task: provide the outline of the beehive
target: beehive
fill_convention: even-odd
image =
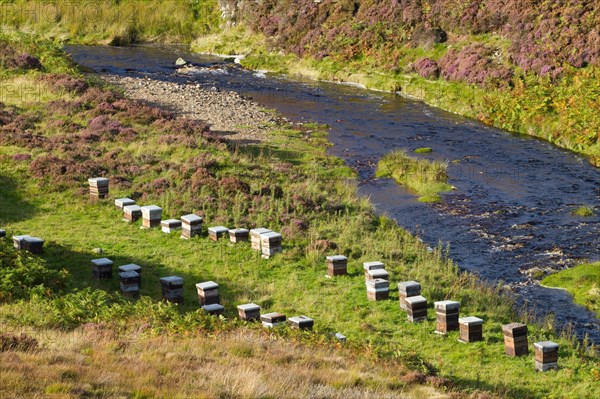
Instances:
[[[368,300],[376,301],[385,300],[389,298],[389,283],[387,280],[379,279],[374,279],[366,281],[367,291],[367,296]]]
[[[261,321],[263,326],[272,328],[273,327],[280,325],[284,325],[286,322],[286,316],[283,314],[276,312],[271,312],[273,313],[264,314],[260,316]]]
[[[418,296],[421,294],[421,285],[414,281],[406,281],[398,283],[399,296],[400,308],[406,311],[406,304],[405,300],[407,297]]]
[[[535,370],[543,372],[554,369],[558,369],[558,353],[559,345],[553,342],[549,341],[545,341],[543,342],[538,342],[534,343],[535,355]]]
[[[6,236],[6,231],[2,229],[0,229],[0,238],[5,238]]]
[[[134,205],[137,203],[135,201],[129,198],[118,198],[120,199],[115,199],[115,205],[117,208],[122,210],[125,206],[129,206]]]
[[[503,336],[504,334],[505,351],[507,355],[512,357],[528,355],[528,337],[527,339],[528,330],[526,325],[521,323],[510,323],[510,324],[502,326]]]
[[[335,255],[333,256],[327,256],[326,261],[327,259],[327,275],[331,277],[341,275],[347,275],[347,264],[348,258],[342,255]]]
[[[228,234],[229,229],[223,226],[218,226],[214,227],[210,227],[208,230],[208,234],[210,239],[214,241],[217,241]]]
[[[142,228],[152,228],[157,227],[161,225],[162,213],[162,208],[155,205],[148,205],[150,206],[145,206],[141,208],[142,214]]]
[[[123,207],[124,219],[125,221],[130,222],[134,222],[138,220],[142,217],[142,210],[140,206],[136,205],[128,205]]]
[[[347,338],[343,334],[339,333],[335,333],[336,340],[337,338],[338,340],[339,341],[343,343],[345,343]]]
[[[128,296],[134,298],[139,298],[140,282],[140,276],[137,272],[133,271],[125,271],[119,273],[120,284],[120,288],[121,292],[124,296]]]
[[[376,269],[374,270],[370,270],[365,272],[366,280],[375,279],[381,279],[390,281],[389,280],[389,274],[386,270],[382,269]]]
[[[28,235],[19,235],[17,236],[13,236],[13,244],[14,248],[20,250],[24,249],[25,243],[25,238],[31,237]]]
[[[183,289],[184,279],[177,276],[170,276],[166,277],[160,278],[161,287],[162,291],[162,295],[163,301],[168,302],[179,303],[183,303],[184,299],[184,287]]]
[[[290,327],[303,330],[312,330],[314,324],[314,320],[313,319],[303,315],[299,316],[289,318]]]
[[[93,278],[98,279],[111,279],[112,275],[113,261],[107,258],[101,258],[99,259],[95,259],[91,260],[92,268],[92,274]]]
[[[384,263],[378,261],[375,261],[371,262],[367,262],[363,263],[363,267],[366,280],[367,279],[369,279],[368,273],[369,271],[378,270],[383,270],[384,268]]]
[[[141,273],[142,269],[139,265],[133,264],[126,264],[128,265],[123,265],[118,267],[119,272],[136,272],[138,275],[138,279],[141,286]]]
[[[33,254],[37,254],[38,255],[43,253],[43,249],[44,241],[41,239],[37,237],[25,236],[27,237],[24,237],[21,244],[21,248],[28,251]]]
[[[459,326],[460,336],[459,341],[467,343],[468,342],[480,341],[483,339],[482,328],[483,324],[483,320],[479,318],[470,316],[471,317],[459,318]]]
[[[181,238],[188,239],[197,236],[201,236],[203,218],[194,214],[189,214],[181,217],[182,225],[182,233]]]
[[[224,306],[223,306],[219,304],[215,303],[213,304],[208,304],[201,307],[206,312],[211,315],[219,315],[223,314],[224,310]]]
[[[271,230],[264,228],[258,228],[250,230],[251,246],[253,250],[261,251],[261,240],[260,236],[263,234],[272,232]]]
[[[107,197],[109,193],[109,178],[104,178],[98,177],[96,178],[92,178],[88,179],[89,188],[90,192],[90,199],[95,200],[99,199],[103,199]]]
[[[454,331],[459,329],[459,312],[460,304],[459,302],[446,300],[447,301],[442,301],[434,302],[434,305],[436,313],[436,332],[440,334],[445,334],[449,331]]]
[[[229,234],[230,242],[235,243],[244,242],[249,240],[249,230],[241,228],[235,228],[237,229],[233,229],[229,230]]]
[[[219,289],[219,285],[212,281],[205,282],[196,284],[198,296],[199,303],[201,306],[205,305],[216,304],[220,302]]]
[[[183,229],[182,228],[182,223],[180,220],[174,219],[167,219],[169,220],[165,220],[161,221],[161,228],[162,232],[169,234],[175,231]]]
[[[243,304],[237,307],[238,311],[239,319],[249,321],[252,320],[256,320],[260,319],[260,306],[253,303]]]
[[[269,232],[260,235],[261,243],[261,253],[263,258],[267,259],[273,256],[277,253],[282,253],[282,235],[278,233],[274,232]]]
[[[427,300],[422,296],[418,295],[418,296],[407,297],[405,300],[406,305],[407,317],[410,322],[414,323],[427,320]]]

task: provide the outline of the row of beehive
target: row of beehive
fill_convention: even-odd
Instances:
[[[459,341],[466,343],[483,340],[483,320],[474,316],[459,318],[460,302],[447,300],[434,302],[436,317],[436,333],[445,334],[450,331],[459,331]],[[398,282],[399,300],[399,305],[401,309],[406,311],[408,320],[413,323],[427,320],[427,299],[421,295],[421,285],[414,281]],[[383,262],[374,262],[365,262],[363,265],[366,283],[368,300],[378,301],[389,299],[389,273],[385,270]],[[527,325],[519,323],[512,323],[502,326],[506,354],[510,356],[517,356],[528,355]],[[558,345],[549,341],[534,343],[535,353],[535,370],[544,371],[557,368]],[[347,258],[342,255],[327,256],[327,277],[347,275]]]

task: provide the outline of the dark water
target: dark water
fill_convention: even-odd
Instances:
[[[175,47],[110,48],[106,47],[68,47],[69,51],[77,62],[99,71],[195,84],[240,92],[294,120],[310,120],[331,125],[330,139],[334,145],[330,152],[341,157],[360,174],[360,192],[370,197],[379,212],[386,214],[433,246],[439,243],[450,245],[450,255],[461,267],[494,282],[502,281],[518,293],[519,301],[541,316],[552,312],[560,328],[571,323],[580,339],[587,333],[593,342],[600,343],[600,323],[591,312],[573,303],[568,294],[560,290],[545,288],[533,283],[524,271],[537,267],[557,269],[571,265],[580,260],[600,260],[600,217],[577,218],[570,213],[577,205],[590,205],[600,212],[600,172],[581,157],[542,141],[489,128],[471,120],[450,114],[392,94],[372,92],[353,87],[318,82],[297,82],[242,70],[212,57],[200,56]],[[433,159],[450,160],[449,181],[457,190],[444,195],[443,205],[429,205],[418,202],[416,197],[388,179],[374,179],[375,165],[382,155],[395,149],[412,149],[431,146],[433,153],[422,156]],[[176,75],[172,64],[178,56],[208,69],[187,77]]]

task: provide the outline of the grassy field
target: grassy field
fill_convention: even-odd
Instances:
[[[352,172],[339,159],[327,156],[326,129],[291,125],[269,127],[269,143],[235,148],[214,138],[203,124],[190,124],[169,114],[126,99],[114,91],[83,81],[55,46],[23,35],[4,37],[3,42],[41,58],[44,71],[3,68],[0,73],[6,80],[36,87],[44,96],[8,96],[0,109],[2,120],[0,139],[0,225],[11,234],[31,234],[46,240],[45,255],[34,260],[22,256],[12,263],[40,262],[54,277],[30,289],[10,291],[0,308],[0,323],[5,330],[27,326],[42,331],[68,331],[88,323],[100,324],[127,336],[144,331],[144,337],[160,334],[184,336],[196,333],[218,336],[238,327],[235,306],[252,300],[266,311],[280,311],[290,316],[304,314],[316,319],[315,333],[301,335],[286,328],[273,332],[270,339],[288,338],[308,345],[337,346],[331,334],[338,331],[347,336],[350,344],[373,360],[397,362],[407,369],[397,376],[419,372],[418,380],[460,391],[460,395],[485,395],[520,398],[598,397],[598,371],[595,352],[566,336],[555,336],[552,324],[531,324],[530,342],[550,339],[560,343],[560,370],[543,374],[534,372],[532,356],[508,359],[503,353],[501,325],[516,320],[529,321],[529,315],[515,315],[512,299],[467,273],[460,273],[441,247],[429,253],[423,244],[388,219],[375,216],[368,201],[358,198]],[[263,226],[284,233],[284,253],[264,261],[245,244],[214,243],[204,236],[188,241],[121,221],[121,215],[111,202],[89,203],[86,192],[86,178],[98,174],[111,176],[111,198],[135,196],[141,204],[161,205],[164,219],[195,211],[206,219],[206,224],[247,227]],[[430,305],[429,321],[412,325],[399,309],[397,291],[392,289],[390,301],[367,302],[361,262],[382,260],[390,273],[391,285],[404,280],[419,280]],[[485,320],[484,341],[467,345],[457,342],[457,333],[436,336],[432,301],[447,299],[460,300],[462,315],[475,315]],[[99,248],[118,265],[135,262],[143,267],[142,300],[132,303],[119,297],[117,280],[92,281],[89,261],[100,256],[93,249]],[[194,284],[210,280],[218,282],[226,311],[224,320],[206,317],[198,308]],[[185,278],[185,305],[161,306],[159,277],[176,274]],[[85,372],[73,382],[58,381],[54,374],[30,382],[29,391],[62,394],[90,381]],[[338,253],[349,256],[349,276],[326,279],[325,256]],[[19,355],[26,366],[11,373],[0,390],[11,393],[19,376],[48,354]],[[109,374],[117,361],[100,342],[96,348],[74,349],[82,354],[99,353],[93,362],[105,363]],[[160,351],[144,359],[142,348],[157,345],[151,340],[132,350],[145,360],[163,359]],[[354,387],[355,378],[326,384],[342,389]],[[8,286],[15,286],[15,274],[9,269],[2,275]],[[153,384],[147,397],[168,395]],[[71,364],[73,352],[64,353],[60,364]],[[124,392],[134,398],[141,381]],[[3,244],[1,252],[15,260],[12,250]],[[18,282],[30,277],[20,266]],[[266,396],[278,396],[276,388],[268,386]],[[151,363],[160,375],[172,373],[159,367]],[[114,385],[109,385],[103,393],[113,393]],[[254,390],[246,396],[258,396]]]
[[[447,171],[448,163],[440,161],[431,161],[425,158],[420,158],[413,156],[409,156],[405,150],[399,150],[387,154],[379,160],[376,177],[389,177],[420,195],[419,201],[426,202],[437,202],[441,201],[440,193],[453,189],[447,182]]]
[[[563,288],[573,295],[575,302],[584,306],[594,312],[600,318],[600,263],[592,263],[590,264],[584,264],[552,274],[542,280],[543,285],[551,287]]]

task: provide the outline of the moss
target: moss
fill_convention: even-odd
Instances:
[[[580,206],[572,211],[572,214],[577,216],[586,217],[590,217],[595,215],[595,212],[593,207],[584,205]]]
[[[592,263],[578,265],[572,268],[564,270],[546,277],[541,283],[546,286],[563,288],[573,295],[575,302],[584,306],[595,313],[600,319],[600,263]]]
[[[376,177],[389,177],[420,195],[419,201],[429,203],[441,201],[440,193],[450,191],[453,187],[447,184],[447,172],[448,162],[442,161],[432,161],[422,158],[417,158],[409,156],[403,149],[386,154],[379,162]]]
[[[434,151],[432,149],[427,147],[422,147],[424,148],[418,148],[414,150],[414,152],[419,154],[426,153],[430,153]]]

